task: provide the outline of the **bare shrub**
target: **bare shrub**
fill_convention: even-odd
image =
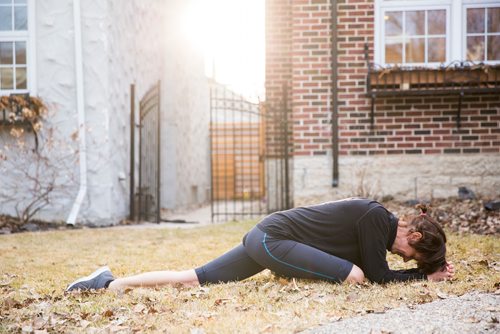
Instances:
[[[0,144],[0,206],[10,212],[15,212],[20,224],[28,222],[36,215],[52,204],[58,204],[68,198],[74,188],[75,168],[77,161],[77,152],[71,145],[74,138],[66,140],[61,139],[59,134],[54,127],[43,128],[39,125],[35,136],[31,127],[24,123],[2,126],[0,133],[2,140]]]

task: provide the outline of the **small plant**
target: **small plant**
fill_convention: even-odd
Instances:
[[[47,108],[44,102],[39,98],[35,97],[31,97],[27,94],[23,95],[0,96],[0,124],[4,124],[9,126],[13,126],[10,131],[11,135],[16,138],[20,138],[24,134],[25,126],[32,131],[35,139],[35,149],[38,149],[39,142],[38,139],[38,134],[42,127],[42,120],[47,112]]]
[[[22,95],[0,96],[0,111],[3,117],[3,121],[9,123],[28,122],[34,125],[37,124],[41,124],[41,120],[47,111],[47,107],[41,99],[36,97],[31,97],[27,95]]]
[[[368,178],[367,174],[367,170],[364,166],[363,168],[354,169],[352,177],[351,190],[352,195],[357,197],[370,198],[378,199],[380,191],[380,185],[378,180],[373,181]]]

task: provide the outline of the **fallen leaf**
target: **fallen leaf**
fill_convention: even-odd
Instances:
[[[289,284],[289,281],[286,279],[281,277],[278,279],[278,283],[281,285],[285,286]]]
[[[496,271],[500,271],[500,262],[493,262],[489,265],[489,269],[490,268]]]
[[[489,264],[488,260],[484,259],[479,261],[478,260],[478,264],[488,267],[489,265]]]
[[[241,312],[248,311],[250,308],[250,306],[246,306],[238,305],[234,308],[238,311],[243,311]]]
[[[228,301],[230,301],[230,299],[222,298],[218,298],[220,299],[216,299],[214,303],[215,306],[218,306],[227,304]]]
[[[14,278],[11,278],[4,280],[0,282],[0,286],[7,286],[11,284],[14,280]]]
[[[133,308],[133,312],[136,313],[144,313],[145,309],[146,311],[146,306],[142,304],[138,304]]]
[[[113,316],[114,312],[111,310],[110,309],[106,310],[103,314],[103,316],[109,318]]]
[[[30,333],[30,334],[34,331],[33,330],[32,326],[23,326],[22,329],[22,333]]]
[[[87,328],[90,324],[92,322],[85,320],[80,320],[79,325],[81,329],[83,329]]]
[[[453,298],[451,297],[456,297],[456,295],[451,295],[444,292],[438,290],[437,294],[438,298],[442,299]]]
[[[346,298],[346,301],[351,302],[355,301],[359,299],[359,295],[357,293],[353,292],[352,292],[348,294]]]

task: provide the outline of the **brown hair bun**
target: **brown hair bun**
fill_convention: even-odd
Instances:
[[[428,209],[427,205],[423,204],[424,203],[420,203],[416,205],[415,208],[420,210],[421,212],[421,214],[426,214],[428,210]]]

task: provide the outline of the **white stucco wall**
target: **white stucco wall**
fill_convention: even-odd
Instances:
[[[85,204],[82,208],[80,219],[85,222],[98,225],[105,224],[114,224],[128,215],[130,181],[129,176],[130,142],[130,84],[135,83],[137,90],[136,95],[140,96],[162,76],[163,52],[163,45],[161,37],[165,10],[161,0],[151,0],[146,2],[137,0],[124,2],[116,0],[100,1],[82,1],[82,29],[85,88],[85,109],[87,130],[88,172],[88,190]]]
[[[414,199],[444,198],[457,195],[459,186],[465,186],[472,190],[478,195],[494,198],[500,196],[500,155],[494,154],[465,155],[386,156],[360,157],[341,156],[339,160],[339,188],[331,188],[332,174],[332,156],[312,157],[294,157],[294,198],[296,206],[317,201],[336,199],[344,197],[361,195],[380,198],[389,194],[399,200]]]
[[[116,223],[129,214],[130,108],[130,84],[134,83],[136,87],[136,113],[140,112],[137,104],[143,95],[157,80],[162,80],[162,129],[163,153],[162,207],[173,208],[205,202],[209,179],[208,136],[208,84],[204,76],[203,65],[201,56],[185,50],[179,36],[172,37],[173,27],[166,24],[170,18],[178,17],[183,1],[141,0],[120,1],[116,0],[81,0],[81,9],[87,156],[88,162],[88,190],[78,218],[80,222],[99,225]],[[76,151],[78,141],[70,138],[77,129],[76,93],[73,8],[73,0],[37,0],[35,4],[36,28],[36,77],[39,95],[49,105],[50,113],[46,121],[47,127],[55,127],[58,138],[70,144]],[[49,220],[66,220],[78,189],[79,169],[76,163],[70,173],[74,176],[67,196],[45,209],[38,218]],[[14,214],[12,210],[2,207],[0,213]]]
[[[210,173],[209,140],[209,89],[208,82],[204,74],[204,64],[202,55],[189,44],[183,36],[179,26],[181,14],[189,4],[188,0],[175,0],[169,2],[166,19],[167,23],[165,35],[166,46],[165,61],[165,77],[169,79],[162,82],[162,106],[163,110],[162,129],[162,182],[161,191],[162,195],[161,204],[162,208],[168,210],[184,210],[209,201]]]

